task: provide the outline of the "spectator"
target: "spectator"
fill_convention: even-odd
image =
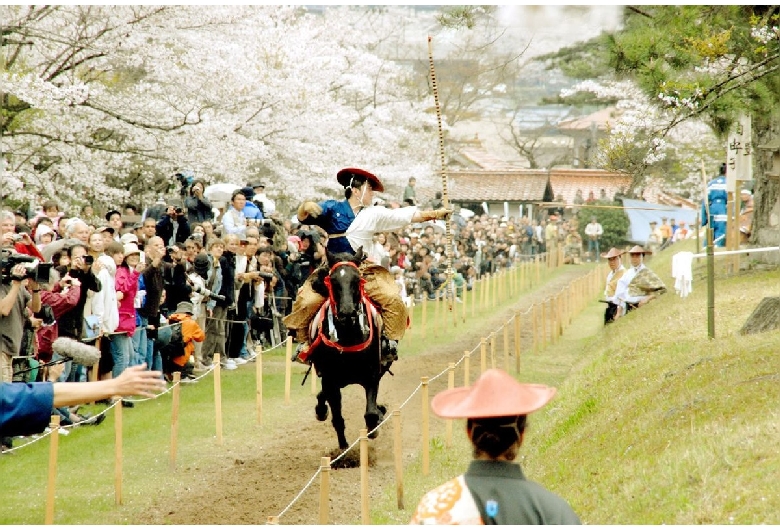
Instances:
[[[726,243],[727,213],[727,198],[726,169],[726,164],[721,164],[718,176],[708,182],[707,187],[707,197],[702,201],[701,212],[701,226],[710,226],[713,230],[713,244],[717,247],[724,247]]]
[[[615,295],[618,282],[626,270],[621,261],[622,252],[613,247],[605,254],[600,256],[607,259],[610,270],[607,276],[604,295],[607,306],[605,311],[604,320],[605,325],[614,321],[619,305]]]
[[[603,234],[603,228],[594,215],[584,230],[588,241],[588,256],[587,261],[590,262],[592,257],[596,261],[598,261],[600,253],[600,240]]]
[[[241,237],[245,237],[247,228],[247,219],[244,210],[247,202],[245,193],[240,190],[235,190],[231,196],[230,202],[230,206],[223,216],[222,220],[223,232],[223,237],[229,234],[235,234]]]
[[[259,208],[264,218],[268,218],[276,213],[276,207],[275,203],[272,199],[268,198],[265,192],[265,185],[261,182],[257,181],[257,182],[246,184],[252,188],[254,193],[254,197],[252,200]]]
[[[12,250],[18,253],[36,257],[42,261],[46,261],[38,249],[28,233],[23,233],[17,234],[15,219],[15,213],[3,209],[0,213],[0,248]]]
[[[235,369],[237,365],[228,366],[225,359],[226,319],[228,305],[225,293],[230,289],[231,293],[233,289],[232,283],[228,286],[223,285],[222,262],[225,246],[223,239],[215,238],[210,241],[207,248],[211,266],[211,274],[207,280],[206,287],[209,291],[224,296],[223,300],[209,300],[206,305],[207,314],[206,319],[205,340],[201,350],[203,357],[202,362],[207,366],[211,366],[213,354],[219,354],[222,361],[226,363],[226,369]]]
[[[542,385],[522,384],[501,370],[489,368],[472,386],[446,390],[436,395],[430,405],[436,415],[449,419],[466,418],[466,434],[473,445],[474,458],[465,473],[424,495],[413,515],[411,524],[465,524],[474,525],[489,524],[520,525],[543,524],[579,524],[580,520],[566,501],[538,484],[527,480],[518,464],[514,463],[524,438],[528,415],[546,405],[556,393],[556,389]]]
[[[146,358],[143,360],[149,368],[158,371],[162,370],[162,364],[159,352],[155,347],[155,343],[160,325],[161,307],[164,289],[163,269],[167,267],[163,261],[166,251],[164,243],[162,238],[156,236],[151,238],[145,248],[147,262],[141,274],[146,292],[144,306],[136,310],[147,321],[147,339]]]
[[[415,185],[416,186],[416,177],[411,177],[408,179],[408,183],[404,190],[402,199],[402,203],[407,206],[413,206],[417,204]]]
[[[618,282],[615,293],[615,298],[620,306],[615,316],[616,319],[660,296],[666,292],[666,287],[661,279],[643,263],[645,254],[649,252],[639,246],[634,246],[629,251],[631,266],[622,276]]]
[[[205,337],[204,333],[193,317],[193,306],[191,302],[183,301],[176,306],[175,311],[170,317],[169,321],[173,324],[181,323],[181,327],[182,355],[166,358],[164,365],[164,374],[169,381],[172,380],[172,374],[179,371],[182,380],[192,380],[196,379],[192,374],[189,363],[190,359],[193,355],[195,347],[194,343],[204,341]]]
[[[156,235],[162,238],[166,246],[172,246],[183,243],[190,235],[190,227],[182,208],[174,206],[169,206],[156,225]]]
[[[133,342],[133,336],[136,330],[136,312],[135,305],[139,282],[140,273],[136,268],[140,260],[140,251],[134,243],[129,243],[123,246],[120,253],[119,249],[120,243],[112,243],[107,249],[107,253],[113,260],[116,265],[115,281],[116,297],[118,304],[118,323],[114,335],[110,336],[111,344],[111,349],[114,365],[112,372],[112,377],[118,377],[126,367],[130,366],[131,360],[136,358]]]
[[[145,245],[149,240],[157,235],[157,223],[156,219],[152,218],[145,218],[142,224],[141,233],[139,237],[139,244]]]
[[[111,229],[113,239],[118,242],[122,233],[123,226],[122,215],[118,210],[114,209],[106,213],[105,218],[108,224]]]
[[[187,212],[187,219],[189,224],[192,225],[206,221],[212,221],[214,216],[212,209],[213,207],[211,203],[204,195],[206,185],[203,180],[197,178],[193,183],[189,190],[187,197],[184,200],[184,206]]]
[[[35,313],[41,310],[40,286],[31,279],[25,279],[26,269],[23,264],[17,264],[10,270],[10,278],[2,278],[0,285],[0,327],[4,330],[0,337],[0,381],[12,383],[13,377],[12,359],[20,354],[22,343],[22,336],[27,309]]]

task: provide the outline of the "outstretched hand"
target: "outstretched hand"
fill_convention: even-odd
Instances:
[[[128,396],[139,395],[149,397],[154,397],[156,392],[163,391],[166,387],[165,382],[162,378],[162,373],[158,371],[147,371],[145,363],[141,365],[129,367],[124,370],[121,375],[112,380],[115,385],[115,390],[114,395]]]

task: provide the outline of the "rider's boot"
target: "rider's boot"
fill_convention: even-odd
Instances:
[[[310,361],[300,358],[300,354],[305,351],[310,347],[308,342],[299,342],[291,358],[291,361],[300,363],[305,365],[309,365]],[[293,337],[297,336],[296,335],[295,330],[289,330],[288,334]]]
[[[384,366],[390,365],[394,361],[398,360],[397,350],[398,346],[398,342],[396,340],[388,339],[383,336],[382,339],[382,353],[380,363]]]

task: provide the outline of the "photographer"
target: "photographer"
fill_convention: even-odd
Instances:
[[[165,265],[163,272],[163,278],[165,294],[165,300],[163,304],[163,312],[166,316],[173,313],[180,302],[190,301],[192,290],[187,281],[187,260],[184,252],[179,245],[172,245],[166,249],[166,255],[162,258]]]
[[[162,238],[165,245],[170,246],[177,244],[183,245],[184,241],[190,236],[191,230],[186,216],[182,207],[169,205],[161,219],[157,222],[156,229],[156,235]]]
[[[16,233],[16,225],[14,212],[4,210],[0,212],[0,248],[11,249],[19,253],[35,257],[42,261],[46,261],[36,246],[34,242],[27,233]]]
[[[204,197],[205,183],[203,180],[197,179],[189,189],[189,193],[184,200],[184,206],[187,211],[187,219],[190,225],[197,223],[201,223],[205,221],[213,221],[213,216],[212,205],[208,199]]]
[[[13,382],[13,370],[12,363],[13,357],[18,356],[20,351],[25,318],[26,318],[25,309],[29,308],[32,312],[38,312],[41,308],[40,289],[37,283],[31,279],[27,278],[27,267],[22,263],[17,263],[8,271],[2,271],[3,278],[0,284],[0,328],[4,330],[0,335],[0,382]]]

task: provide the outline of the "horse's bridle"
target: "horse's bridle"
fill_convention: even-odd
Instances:
[[[361,351],[370,345],[373,339],[374,331],[374,323],[369,311],[367,311],[369,330],[369,334],[367,340],[362,343],[351,346],[344,346],[332,341],[323,333],[321,328],[312,346],[312,348],[320,341],[331,347],[343,352],[350,352]],[[329,271],[328,276],[324,277],[324,282],[328,290],[330,309],[335,317],[338,314],[330,277],[339,266],[351,266],[358,270],[358,266],[354,263],[349,261],[341,261],[333,265]],[[365,284],[365,279],[361,277],[359,284],[359,304],[374,305],[371,301],[365,294],[364,286]]]
[[[354,263],[350,261],[341,261],[334,264],[330,269],[327,276],[323,279],[328,291],[328,297],[334,316],[337,316],[337,306],[333,291],[332,284],[330,276],[334,273],[337,268],[343,266],[350,266],[359,271],[359,267]],[[365,297],[364,284],[365,286],[365,279],[361,277],[359,281],[359,301],[362,301]]]

